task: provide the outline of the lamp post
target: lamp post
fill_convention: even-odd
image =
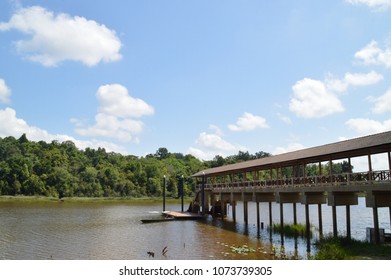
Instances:
[[[184,177],[182,174],[181,179],[181,211],[184,212]]]
[[[164,175],[163,178],[163,213],[165,210],[165,199],[166,193],[165,195],[166,185],[166,175]]]

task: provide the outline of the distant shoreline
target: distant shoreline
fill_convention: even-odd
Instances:
[[[162,203],[162,198],[154,197],[100,197],[65,197],[60,199],[56,197],[34,196],[25,196],[21,195],[15,196],[11,196],[7,195],[3,196],[0,195],[0,203],[3,202],[17,201],[18,202],[39,202],[56,203],[60,202],[67,203],[92,203],[96,202],[105,203],[158,203]],[[166,203],[170,204],[181,203],[181,199],[170,198],[166,198]],[[192,198],[185,198],[184,201],[185,206],[189,204]]]

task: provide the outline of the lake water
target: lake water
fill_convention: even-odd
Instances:
[[[261,203],[261,220],[266,227],[258,231],[256,224],[255,203],[249,203],[249,224],[244,226],[242,205],[238,202],[237,211],[237,222],[233,222],[230,213],[226,220],[208,218],[206,221],[175,221],[162,223],[142,224],[141,219],[157,217],[162,208],[160,203],[137,204],[96,202],[82,203],[51,203],[4,201],[0,203],[0,259],[15,260],[63,259],[80,260],[107,260],[152,259],[146,252],[155,252],[154,259],[176,259],[180,260],[203,259],[271,259],[271,247],[281,248],[281,234],[270,234],[268,227],[269,216],[267,203]],[[357,239],[366,240],[366,227],[373,227],[372,209],[366,209],[364,198],[359,198],[360,205],[351,207],[351,221],[352,236]],[[284,237],[284,248],[289,255],[297,254],[301,258],[306,258],[307,240],[302,238],[295,239]],[[331,208],[323,205],[323,234],[332,233]],[[379,209],[380,226],[390,233],[390,224],[389,209]],[[337,207],[338,221],[338,228],[342,235],[346,231],[345,216],[345,207]],[[284,207],[284,223],[293,222],[292,205],[287,203]],[[231,246],[238,246],[256,250],[245,255],[233,252]],[[318,224],[317,206],[310,206],[312,223],[316,228]],[[298,223],[305,223],[304,207],[297,204]],[[279,223],[279,205],[273,205],[273,222]],[[168,204],[165,210],[180,211],[180,204]],[[167,253],[163,256],[162,251],[167,246]],[[315,250],[311,244],[311,252]]]

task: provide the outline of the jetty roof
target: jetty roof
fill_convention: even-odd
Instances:
[[[391,152],[391,131],[380,133],[366,136],[314,147],[276,155],[272,156],[243,162],[217,167],[203,170],[193,174],[193,177],[210,176],[216,176],[235,173],[248,172],[259,170],[265,170],[296,165],[314,163],[333,160],[337,160],[387,152]]]

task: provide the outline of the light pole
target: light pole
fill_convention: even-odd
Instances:
[[[165,210],[165,198],[166,194],[165,196],[166,184],[166,175],[164,175],[163,178],[163,213]]]
[[[184,212],[184,177],[182,174],[181,179],[181,211]]]

